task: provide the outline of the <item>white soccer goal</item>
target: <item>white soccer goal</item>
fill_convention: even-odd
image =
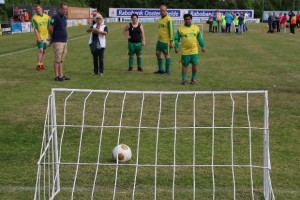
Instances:
[[[184,92],[168,91],[115,91],[105,90],[59,89],[53,89],[49,96],[40,155],[37,165],[36,189],[34,199],[253,199],[262,199],[271,200],[275,199],[271,184],[270,173],[271,168],[269,147],[268,100],[268,91],[188,91]],[[132,159],[125,163],[114,162],[112,158],[112,151],[115,146],[122,143],[127,144],[132,150]]]

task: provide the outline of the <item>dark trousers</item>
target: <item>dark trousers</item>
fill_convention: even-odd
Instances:
[[[226,33],[230,33],[231,25],[231,24],[226,23]]]
[[[100,73],[103,73],[104,69],[104,52],[105,48],[100,48],[102,49],[97,49],[96,52],[92,53],[93,57],[94,73],[97,74],[98,74],[98,69]]]
[[[209,32],[210,32],[214,31],[212,29],[213,21],[209,21]]]
[[[278,21],[276,21],[276,24],[277,32],[280,32],[280,22]]]
[[[296,24],[290,24],[290,33],[295,34],[295,30]]]

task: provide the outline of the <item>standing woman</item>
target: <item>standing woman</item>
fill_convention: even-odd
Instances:
[[[106,35],[108,34],[108,30],[107,26],[103,24],[103,19],[102,15],[98,15],[95,17],[96,21],[97,22],[88,29],[87,28],[87,32],[91,33],[89,41],[90,48],[93,44],[98,44],[96,49],[91,48],[91,52],[93,56],[94,73],[92,74],[97,75],[98,73],[98,69],[101,76],[103,75],[104,67],[104,60],[103,62],[104,56],[104,52],[106,45]]]
[[[137,59],[138,72],[143,72],[142,65],[142,56],[141,58],[142,50],[142,46],[145,46],[145,37],[143,25],[138,22],[138,15],[134,13],[131,16],[131,18],[132,22],[128,24],[124,27],[123,32],[124,36],[128,39],[128,48],[129,62],[129,66],[128,71],[132,71],[133,70],[134,56],[136,53]]]

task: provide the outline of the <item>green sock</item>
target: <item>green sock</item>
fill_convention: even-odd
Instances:
[[[186,74],[182,74],[182,81],[184,81],[188,78],[186,78]]]
[[[196,73],[192,73],[192,79],[196,79]]]
[[[166,60],[166,68],[165,72],[169,74],[170,72],[170,68],[171,60],[172,59],[168,58]]]
[[[129,57],[129,68],[133,68],[133,64],[134,58],[133,57]]]
[[[157,62],[159,70],[159,71],[163,71],[163,62],[161,58],[159,58],[158,60],[157,58]]]
[[[143,58],[139,57],[138,56],[137,61],[138,68],[142,68],[142,59]]]

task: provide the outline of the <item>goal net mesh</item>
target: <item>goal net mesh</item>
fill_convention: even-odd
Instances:
[[[186,92],[164,91],[123,91],[64,89],[56,88],[50,93],[45,119],[43,136],[36,180],[35,199],[168,199],[275,199],[271,185],[270,170],[268,112],[268,91],[193,91]],[[132,154],[131,160],[125,163],[113,162],[112,151],[117,144],[126,144],[131,148]]]

